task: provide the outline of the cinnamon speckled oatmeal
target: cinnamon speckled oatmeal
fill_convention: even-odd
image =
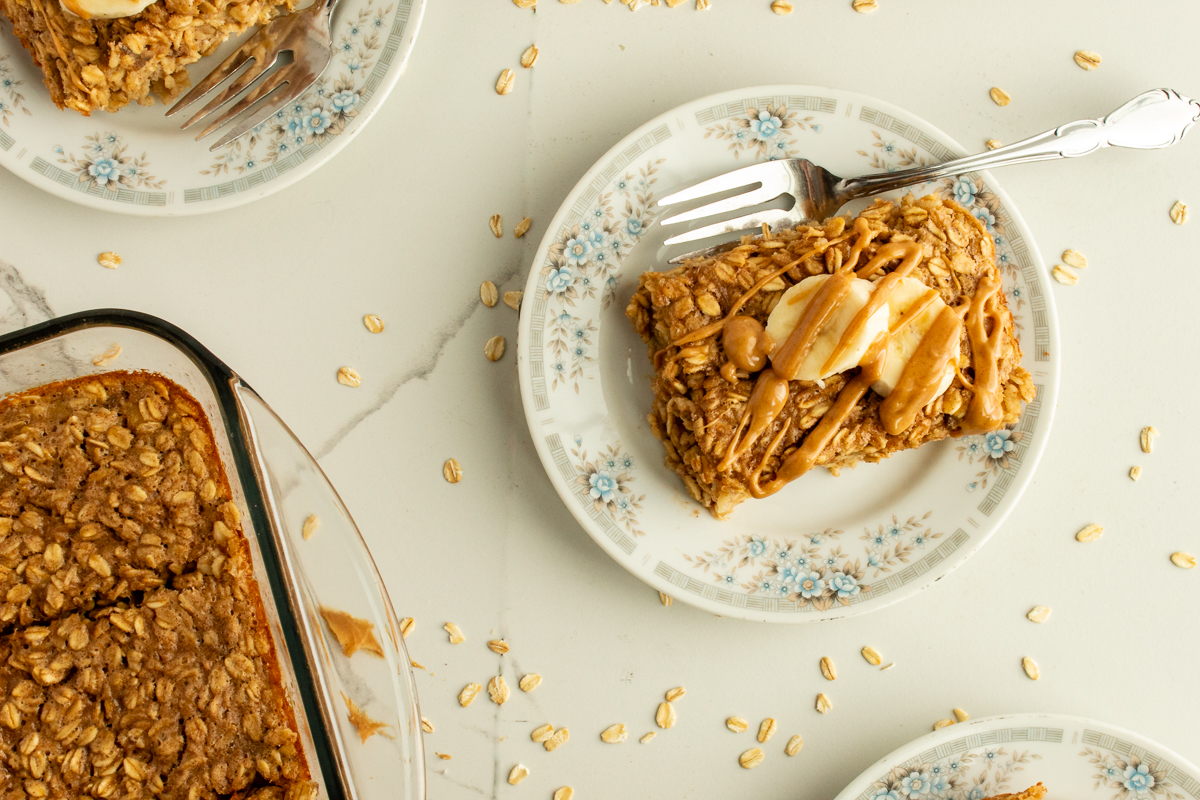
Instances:
[[[230,796],[272,800],[308,800],[316,794],[280,675],[237,511],[207,423],[198,404],[179,387],[155,376],[112,373],[35,389],[0,401],[0,626],[0,800],[79,797],[184,800]]]

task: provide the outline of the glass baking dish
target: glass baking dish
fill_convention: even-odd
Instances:
[[[0,396],[57,381],[116,370],[157,373],[179,384],[201,404],[208,417],[243,523],[282,673],[310,768],[323,800],[423,800],[425,796],[424,759],[419,710],[410,663],[388,594],[358,528],[315,460],[255,391],[194,338],[162,319],[132,311],[105,309],[72,314],[0,336]],[[348,660],[320,620],[318,605],[341,609],[373,623],[386,655],[381,659],[363,652]],[[363,743],[349,720],[344,697],[349,697],[372,718],[391,726]],[[308,541],[301,539],[302,524],[311,513],[319,518],[318,532]],[[118,343],[120,356],[102,367],[92,362]]]

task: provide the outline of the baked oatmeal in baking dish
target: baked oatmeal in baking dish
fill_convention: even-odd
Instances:
[[[626,313],[648,348],[655,372],[649,424],[666,449],[666,465],[679,474],[690,494],[720,519],[744,499],[767,497],[818,465],[832,472],[949,437],[995,430],[1015,422],[1036,393],[1031,377],[1021,365],[1021,350],[1001,282],[992,239],[979,221],[954,201],[909,196],[897,202],[879,200],[859,215],[747,238],[728,252],[688,261],[674,270],[642,274]]]
[[[238,512],[202,408],[179,387],[157,376],[116,372],[45,386],[0,400],[0,736],[0,800],[79,797],[184,800],[232,797],[265,800],[309,800],[316,794],[285,690]]]

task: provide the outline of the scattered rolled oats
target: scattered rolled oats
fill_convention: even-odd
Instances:
[[[552,800],[572,800],[574,793],[573,788],[568,785],[561,787],[554,792]]]
[[[494,336],[485,343],[484,354],[489,361],[495,362],[499,360],[503,357],[506,347],[506,339],[502,336]]]
[[[947,718],[944,718],[934,723],[933,728],[935,731],[955,724],[955,720]]]
[[[510,94],[513,88],[515,77],[513,70],[506,68],[500,74],[495,86],[496,93],[503,96]]]
[[[639,744],[645,744],[649,742],[656,736],[656,732],[652,731],[647,733],[639,739]],[[702,1],[703,0],[698,0],[698,3]]]
[[[546,724],[534,729],[531,733],[531,738],[534,742],[543,743],[549,739],[554,732],[554,727],[550,724]]]
[[[522,9],[531,9],[536,7],[537,0],[513,0],[514,5]]]
[[[507,780],[509,784],[514,785],[518,784],[530,774],[529,769],[522,764],[517,764],[511,769]]]
[[[337,381],[341,384],[353,388],[355,388],[361,385],[361,377],[357,371],[352,368],[347,366],[343,366],[337,370]]]
[[[104,252],[99,255],[97,260],[100,265],[108,269],[115,269],[122,263],[122,259],[116,252]]]
[[[1104,532],[1104,528],[1096,524],[1089,524],[1076,533],[1075,539],[1080,542],[1091,542],[1100,538]]]
[[[997,87],[992,87],[989,92],[989,95],[994,102],[1001,107],[1006,106],[1011,102],[1011,97],[1004,91]]]
[[[819,713],[826,714],[831,710],[831,703],[828,697],[823,693],[818,693],[816,700],[816,709]]]
[[[304,521],[302,527],[302,539],[306,541],[311,539],[316,533],[320,522],[319,517],[315,514],[310,514]]]
[[[1062,255],[1062,260],[1065,264],[1075,268],[1086,268],[1088,265],[1088,260],[1083,254],[1076,250],[1072,249],[1066,249]]]
[[[489,280],[482,283],[480,287],[480,298],[484,305],[490,308],[496,306],[498,299],[498,291],[494,283]]]
[[[788,15],[794,11],[794,6],[787,0],[774,0],[771,4],[771,10],[778,15]]]
[[[519,310],[523,295],[523,291],[509,291],[504,293],[503,299],[505,304],[514,310]]]
[[[736,733],[745,732],[748,728],[748,722],[743,718],[736,716],[732,716],[726,719],[726,727],[730,730]]]
[[[619,743],[624,742],[627,738],[628,734],[625,724],[617,723],[607,728],[600,734],[600,738],[607,743]]]
[[[405,617],[400,620],[400,629],[402,638],[407,640],[415,625],[415,620],[411,617]]]
[[[491,231],[496,238],[502,238],[503,234],[502,225],[502,217],[498,214],[494,214],[489,220],[489,227]]]
[[[1191,569],[1196,567],[1197,561],[1196,557],[1188,553],[1180,551],[1171,555],[1170,559],[1173,564],[1182,569]]]
[[[1130,469],[1128,474],[1131,480],[1138,481],[1142,472],[1142,468],[1137,465],[1133,465]]]
[[[822,657],[820,661],[820,669],[824,678],[830,681],[836,680],[837,676],[836,669],[832,660],[827,657]]]
[[[1074,57],[1075,63],[1081,68],[1086,71],[1094,70],[1100,66],[1101,60],[1101,56],[1093,51],[1080,50],[1075,52]]]
[[[506,682],[502,676],[495,676],[489,682],[487,688],[488,693],[491,700],[498,705],[502,705],[510,698],[510,690]]]
[[[986,139],[985,146],[990,150],[994,150],[999,148],[1003,146],[1001,142],[993,138]]]
[[[655,721],[659,728],[666,729],[673,727],[676,721],[677,717],[673,704],[669,702],[661,702],[656,710]]]
[[[1143,428],[1140,434],[1140,443],[1142,451],[1148,454],[1152,452],[1153,440],[1160,432],[1153,426],[1148,426]]]
[[[374,333],[381,333],[384,329],[384,322],[380,316],[373,314],[366,314],[363,318],[363,323],[369,332]]]
[[[443,464],[443,475],[445,480],[452,484],[460,482],[463,476],[463,471],[460,464],[455,458],[450,458]]]
[[[117,359],[122,351],[121,345],[114,343],[111,347],[102,354],[93,359],[93,365],[99,367],[103,367],[107,366]]]
[[[421,716],[421,727],[423,732],[431,734],[434,733],[435,728],[432,722],[425,716]]]
[[[508,653],[510,648],[506,641],[502,639],[492,640],[487,642],[488,648],[494,652],[502,655]]]
[[[454,622],[448,622],[442,627],[448,634],[449,642],[452,644],[460,644],[465,641],[465,637],[459,627]]]
[[[461,707],[467,707],[475,700],[482,688],[481,684],[475,683],[469,683],[461,690],[458,696],[458,701]]]
[[[764,743],[777,731],[777,724],[774,719],[768,717],[761,722],[757,737],[758,743]]]
[[[528,217],[524,217],[517,225],[514,229],[514,234],[515,238],[522,238],[529,230],[532,224],[532,220]]]
[[[1034,680],[1038,680],[1040,676],[1040,671],[1036,662],[1027,656],[1022,659],[1022,668],[1030,679]]]
[[[681,698],[686,694],[686,690],[682,686],[669,689],[665,695],[665,700],[668,702],[673,702]]]
[[[532,691],[540,685],[541,679],[540,674],[532,673],[522,677],[519,682],[519,688],[523,691],[528,693]]]
[[[867,646],[862,648],[861,653],[864,659],[871,665],[878,666],[883,662],[881,656],[874,648]]]
[[[1052,270],[1052,274],[1056,281],[1065,285],[1074,285],[1078,283],[1078,276],[1068,268],[1062,265],[1055,265]]]
[[[555,731],[543,744],[546,751],[551,752],[567,742],[569,738],[569,733],[568,728],[564,727]]]
[[[799,735],[793,735],[789,740],[785,747],[784,754],[790,757],[797,755],[802,749],[804,742],[803,738]]]
[[[746,769],[751,769],[762,763],[765,757],[764,752],[759,748],[755,747],[747,750],[740,755],[738,761],[741,766]]]
[[[852,6],[855,11],[862,14],[870,13],[878,10],[878,5],[877,0],[853,0]]]
[[[528,69],[533,67],[537,60],[539,55],[539,50],[535,45],[531,44],[522,54],[520,61],[522,67]]]
[[[1178,225],[1182,225],[1188,220],[1188,206],[1181,201],[1177,201],[1171,208],[1169,213],[1172,221]]]
[[[1052,612],[1049,607],[1039,605],[1033,607],[1026,615],[1029,620],[1036,623],[1043,623],[1048,620]]]
[[[957,707],[953,709],[953,713],[957,722],[964,722],[971,716],[964,710]]]

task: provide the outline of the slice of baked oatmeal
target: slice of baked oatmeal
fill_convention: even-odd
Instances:
[[[947,437],[996,429],[1015,422],[1036,391],[1025,368],[995,261],[993,240],[979,221],[953,201],[908,196],[897,203],[879,200],[854,220],[840,216],[824,223],[745,239],[729,252],[689,262],[673,270],[643,274],[626,313],[646,344],[655,370],[650,425],[666,449],[666,464],[679,474],[691,495],[721,519],[745,498],[768,496],[815,465],[833,472]]]
[[[43,72],[44,81],[55,104],[88,115],[97,109],[114,112],[130,103],[152,105],[155,97],[165,104],[191,86],[185,67],[217,49],[225,40],[294,7],[294,0],[158,0],[133,16],[110,19],[85,19],[65,9],[59,0],[0,0],[0,9],[12,24],[13,30]]]

